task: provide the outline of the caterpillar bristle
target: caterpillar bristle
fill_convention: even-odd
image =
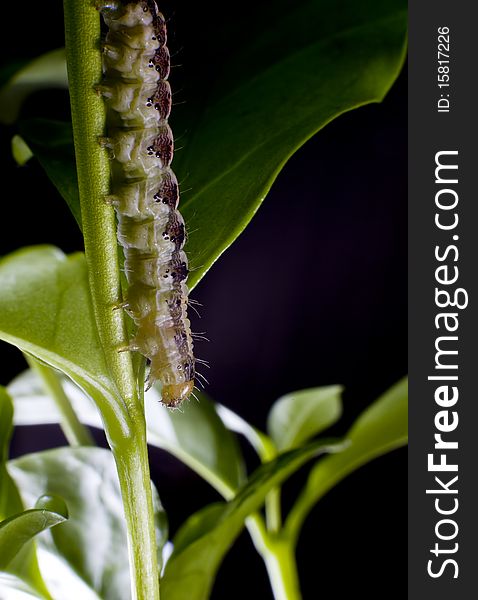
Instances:
[[[209,382],[205,376],[200,373],[196,370],[196,376],[203,380],[206,385],[210,385]],[[203,384],[198,380],[199,385],[200,385],[204,388]]]
[[[118,353],[129,352],[135,352],[140,351],[140,348],[137,344],[133,343],[128,343],[130,344],[124,346],[120,346],[117,350]]]
[[[117,304],[114,304],[112,308],[114,309],[112,310],[128,309],[130,306],[128,302],[126,301],[124,301]]]

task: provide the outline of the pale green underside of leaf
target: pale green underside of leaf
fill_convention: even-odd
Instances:
[[[8,468],[20,491],[25,504],[30,504],[41,488],[65,498],[71,516],[68,522],[38,536],[38,542],[40,566],[44,579],[56,600],[70,600],[74,597],[89,599],[114,600],[130,600],[131,595],[125,519],[115,465],[111,452],[100,448],[63,448],[27,455],[9,462]],[[167,527],[164,513],[155,490],[153,489],[155,515],[160,552],[167,538]]]
[[[59,250],[50,246],[39,246],[18,251],[0,260],[0,338],[62,371],[79,385],[107,412],[114,409],[119,418],[121,405],[116,389],[109,375],[96,330],[87,277],[85,260],[83,254],[75,254],[67,257]]]
[[[215,405],[202,393],[199,402],[193,399],[182,406],[181,410],[171,411],[160,402],[160,393],[155,387],[145,393],[145,405],[148,443],[168,451],[195,471],[215,488],[223,497],[230,498],[245,478],[245,469],[241,453],[234,435],[226,428],[216,412]],[[15,425],[59,424],[61,419],[59,411],[51,397],[47,395],[37,375],[31,371],[27,371],[11,382],[8,388],[15,404]],[[81,422],[92,427],[102,428],[103,426],[97,409],[81,389],[65,378],[62,382],[64,390]]]
[[[37,599],[44,600],[44,597],[42,596],[20,578],[12,574],[4,572],[0,572],[0,597],[4,600],[28,600]]]
[[[43,502],[44,506],[41,508],[30,509],[12,516],[0,523],[0,569],[3,570],[7,569],[26,543],[30,542],[34,537],[43,531],[64,522],[68,517],[66,506],[57,500],[52,500],[49,502]]]

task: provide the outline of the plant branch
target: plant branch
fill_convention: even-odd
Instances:
[[[79,419],[63,389],[61,382],[56,372],[49,366],[29,355],[25,354],[25,358],[32,369],[38,374],[42,381],[46,392],[50,395],[60,413],[60,425],[67,440],[70,446],[91,446],[96,444],[89,430]]]
[[[267,569],[275,600],[301,600],[301,595],[294,549],[289,539],[279,536],[271,536],[262,557]]]
[[[282,525],[281,496],[281,488],[278,487],[273,489],[267,494],[265,502],[265,508],[267,528],[270,533],[278,533],[280,530]]]
[[[128,341],[122,310],[113,310],[122,300],[119,262],[114,209],[104,201],[110,189],[110,168],[108,154],[99,144],[99,138],[105,134],[105,108],[103,100],[94,88],[102,80],[102,62],[100,50],[100,15],[91,2],[83,0],[64,0],[66,51],[79,190],[83,233],[91,294],[99,335],[111,375],[118,388],[118,395],[130,410],[138,400],[138,393],[132,365],[130,352],[117,352]]]
[[[102,413],[106,434],[116,462],[127,524],[128,542],[133,600],[159,600],[159,578],[153,508],[146,440],[142,382],[138,387],[130,352],[119,352],[119,348],[126,346],[127,336],[122,310],[114,310],[121,301],[121,286],[114,210],[104,201],[110,186],[110,168],[107,153],[99,144],[99,139],[105,133],[105,105],[94,88],[102,80],[102,64],[100,48],[100,17],[91,0],[64,0],[66,52],[83,232],[92,301],[100,339],[111,378],[117,389],[117,404],[110,413]],[[126,428],[117,426],[125,423]]]
[[[275,600],[301,600],[301,594],[300,589],[293,543],[288,537],[281,534],[272,534],[267,531],[260,515],[256,513],[252,515],[247,519],[246,524],[256,549],[264,561]]]
[[[159,573],[153,509],[149,468],[146,439],[146,430],[138,428],[129,445],[120,448],[114,453],[119,477],[127,525],[129,558],[132,580],[133,600],[159,600]]]

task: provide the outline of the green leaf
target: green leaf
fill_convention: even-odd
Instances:
[[[406,4],[400,0],[387,2],[369,1],[358,4],[352,0],[347,0],[337,5],[336,0],[317,0],[299,3],[283,2],[258,14],[259,24],[249,33],[250,14],[241,33],[239,49],[232,57],[224,53],[226,64],[218,67],[221,76],[213,84],[202,113],[197,110],[197,97],[187,98],[187,109],[195,112],[196,117],[181,143],[183,147],[174,166],[180,181],[185,180],[192,192],[182,200],[181,210],[190,231],[187,249],[196,270],[191,273],[190,281],[193,287],[218,257],[239,235],[253,216],[286,161],[306,141],[329,122],[345,112],[365,104],[382,100],[395,79],[403,63],[407,21]],[[234,11],[226,27],[234,28],[241,17]],[[204,95],[204,85],[197,85],[197,96]],[[212,40],[217,50],[217,39]]]
[[[95,598],[103,600],[130,600],[130,588],[125,520],[116,470],[111,452],[99,448],[62,448],[25,456],[9,462],[9,470],[19,489],[26,504],[31,503],[31,499],[38,495],[38,491],[47,489],[49,493],[59,495],[64,498],[68,506],[71,519],[60,528],[56,528],[38,536],[39,559],[43,575],[56,600],[65,600],[73,598]],[[168,536],[165,516],[156,493],[153,489],[159,548],[160,552]]]
[[[342,453],[327,457],[316,465],[311,471],[306,486],[289,515],[286,522],[285,528],[293,539],[297,539],[300,528],[309,511],[331,488],[352,472],[373,459],[407,443],[408,435],[408,379],[401,380],[391,388],[362,413],[351,428],[346,437],[351,443]]]
[[[216,411],[226,427],[231,431],[243,435],[252,446],[263,462],[270,460],[277,455],[277,449],[271,438],[261,431],[251,425],[244,419],[225,406],[217,404]]]
[[[115,387],[110,378],[98,337],[90,297],[84,256],[80,254],[66,256],[56,248],[44,246],[22,249],[0,260],[0,338],[67,374],[83,388],[95,401],[112,426],[118,422],[118,418],[110,413],[123,409]]]
[[[153,389],[145,396],[148,442],[168,451],[196,472],[207,481],[228,500],[244,480],[245,469],[237,440],[225,426],[217,414],[213,403],[202,393],[196,392],[199,401],[192,400],[182,407],[180,411],[172,411],[161,405],[159,392]]]
[[[339,386],[329,386],[297,391],[282,397],[274,403],[268,415],[267,426],[268,432],[279,450],[283,451],[299,446],[304,442],[334,424],[340,417],[342,412],[341,395],[343,388]]]
[[[46,393],[45,388],[37,373],[29,369],[17,376],[7,387],[8,392],[13,400],[15,408],[14,421],[14,426],[25,426],[55,424],[61,424],[61,417],[58,407],[50,396]],[[102,429],[103,425],[98,411],[89,397],[76,385],[69,378],[60,376],[62,387],[78,417],[83,424]]]
[[[346,0],[338,5],[335,0],[280,0],[274,7],[258,8],[252,21],[247,11],[231,11],[228,19],[192,28],[187,33],[188,46],[202,51],[187,55],[186,104],[176,106],[172,116],[173,129],[181,138],[181,151],[176,154],[173,167],[180,181],[185,181],[191,191],[182,198],[181,208],[190,232],[187,250],[193,270],[188,280],[192,289],[222,253],[240,234],[254,215],[284,164],[295,151],[320,129],[343,113],[368,103],[381,101],[395,80],[403,63],[407,22],[406,5],[403,0],[366,0],[358,4],[352,0]],[[37,137],[25,124],[22,134],[68,203],[79,223],[78,201],[73,172],[71,150],[52,150],[56,135],[65,141],[68,126],[51,126],[48,137]],[[209,66],[208,85],[204,84],[204,64]],[[195,17],[188,12],[190,22]]]
[[[13,407],[11,397],[1,385],[0,387],[0,520],[7,518],[14,514],[23,510],[23,505],[19,494],[14,483],[6,470],[6,463],[8,459],[10,441],[12,433]]]
[[[169,410],[160,401],[159,391],[154,388],[145,394],[145,403],[148,443],[171,453],[206,480],[226,498],[230,498],[244,479],[245,469],[237,440],[223,424],[216,412],[215,406],[205,395],[198,392],[199,402],[192,400],[176,411]],[[60,415],[53,401],[46,394],[36,375],[28,370],[9,384],[8,389],[15,403],[15,425],[28,425],[60,423]],[[63,388],[81,422],[90,426],[102,428],[101,418],[91,402],[79,388],[65,378],[62,382]]]
[[[11,124],[17,119],[21,106],[26,97],[34,91],[56,87],[61,88],[68,88],[68,83],[64,49],[60,48],[47,53],[22,66],[8,81],[0,90],[0,123]]]
[[[206,600],[209,596],[216,572],[223,557],[244,526],[245,519],[260,508],[268,492],[280,484],[308,460],[320,453],[338,451],[344,446],[332,442],[322,441],[285,453],[274,460],[259,467],[231,501],[226,504],[218,504],[207,507],[189,519],[178,533],[174,541],[174,551],[166,565],[161,590],[163,600]]]
[[[67,520],[68,516],[68,511],[64,502],[59,498],[52,496],[42,496],[37,502],[34,508],[12,516],[0,523],[0,569],[5,570],[27,542],[28,542],[41,532]]]
[[[33,157],[33,153],[22,137],[18,135],[13,135],[11,142],[12,155],[15,161],[19,166],[23,166]]]

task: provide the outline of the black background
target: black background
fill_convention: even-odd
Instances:
[[[192,313],[193,331],[205,331],[211,343],[198,343],[198,355],[210,362],[208,394],[263,429],[270,404],[279,396],[295,389],[338,383],[346,385],[344,418],[330,433],[343,434],[363,408],[407,372],[406,289],[407,267],[406,80],[403,74],[382,104],[367,106],[339,118],[306,144],[286,165],[254,220],[229,251],[219,260],[191,296],[203,304],[200,320]],[[406,593],[406,450],[400,450],[380,459],[352,475],[324,498],[306,523],[298,548],[299,571],[305,600],[311,600],[332,592],[340,598],[351,592],[365,593],[368,598],[404,598]],[[5,182],[2,206],[1,255],[30,243],[54,243],[67,252],[82,249],[82,239],[74,221],[52,184],[48,182],[35,160],[20,170],[9,157],[9,134],[1,138]],[[219,498],[200,478],[162,451],[151,450],[152,474],[169,517],[172,534],[190,513]],[[212,598],[271,598],[263,566],[245,533],[223,562]],[[12,444],[12,455],[63,444],[65,439],[56,427],[17,429]],[[41,35],[36,54],[62,44],[61,15],[39,15]],[[18,351],[2,343],[0,382],[4,385],[25,366]],[[284,490],[284,508],[289,507],[308,473],[306,468],[290,480]],[[33,53],[19,42],[15,52],[20,56]],[[251,468],[256,464],[252,451],[244,447]],[[186,58],[178,48],[178,63]],[[170,28],[176,27],[174,11]],[[34,104],[44,102],[40,94]]]

